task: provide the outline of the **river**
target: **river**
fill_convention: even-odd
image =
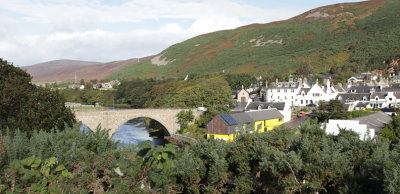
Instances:
[[[118,146],[123,146],[123,145],[127,146],[133,144],[137,145],[142,142],[147,140],[152,141],[153,145],[164,145],[165,143],[164,138],[162,137],[152,137],[150,134],[149,129],[146,125],[145,119],[141,118],[137,118],[128,121],[119,127],[113,137],[112,140],[117,141],[119,140]],[[85,127],[84,125],[81,129],[86,131]]]
[[[129,121],[120,126],[114,135],[112,139],[115,141],[119,140],[120,141],[118,145],[120,146],[125,145],[135,144],[136,145],[144,141],[149,140],[153,142],[153,145],[163,145],[165,142],[163,138],[164,137],[151,137],[149,130],[143,118],[137,118],[135,119],[129,120]]]

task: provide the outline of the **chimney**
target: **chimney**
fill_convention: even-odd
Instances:
[[[307,83],[307,77],[304,78],[304,83]]]
[[[289,79],[289,82],[293,82],[293,78],[291,76]]]
[[[275,82],[278,83],[278,77]]]
[[[328,78],[326,82],[327,88],[327,93],[328,95],[331,94],[330,81]]]
[[[300,88],[303,88],[303,82],[302,78],[299,78],[298,80]]]
[[[267,90],[268,88],[268,81],[266,79],[265,83],[266,81],[265,86]]]

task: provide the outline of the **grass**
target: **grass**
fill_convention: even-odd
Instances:
[[[354,118],[360,117],[368,115],[375,113],[377,112],[370,110],[356,110],[348,112],[348,115],[349,119]]]
[[[252,73],[256,75],[275,74],[287,74],[292,73],[304,63],[310,63],[315,73],[327,73],[331,67],[344,67],[337,72],[363,71],[379,66],[383,60],[400,56],[400,45],[395,43],[400,35],[400,22],[397,11],[400,7],[400,2],[393,0],[388,0],[387,4],[378,9],[383,4],[376,1],[336,5],[330,7],[343,13],[348,12],[354,13],[352,15],[339,13],[337,17],[305,24],[299,18],[270,25],[254,25],[202,35],[171,46],[161,53],[170,63],[163,66],[157,66],[148,61],[134,64],[110,75],[110,79],[152,78],[183,77],[188,74],[202,72],[230,72],[241,73],[240,71]],[[276,40],[282,40],[282,44],[268,44],[258,47],[254,47],[256,41],[250,42],[253,38],[261,41]],[[347,67],[357,67],[356,69]]]

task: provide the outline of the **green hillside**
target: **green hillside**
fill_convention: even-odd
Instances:
[[[161,62],[169,62],[165,65],[154,65],[150,60],[131,65],[110,75],[109,78],[123,79],[161,77],[181,77],[191,73],[200,72],[214,72],[221,71],[239,73],[249,72],[263,75],[286,74],[293,73],[303,64],[310,65],[315,74],[329,72],[333,74],[342,73],[346,75],[361,71],[386,68],[391,60],[400,57],[400,45],[398,41],[400,36],[400,0],[374,0],[364,2],[332,5],[314,9],[289,20],[267,24],[255,24],[231,30],[216,32],[199,36],[171,46],[158,55]]]

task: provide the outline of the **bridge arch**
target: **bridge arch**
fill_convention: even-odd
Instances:
[[[73,110],[77,120],[81,122],[92,130],[95,130],[99,124],[102,128],[110,129],[109,135],[114,134],[118,128],[126,122],[134,118],[149,118],[154,120],[158,122],[165,127],[169,134],[172,135],[176,133],[180,128],[177,118],[178,113],[183,110],[189,110],[187,109],[126,109],[122,110]],[[192,110],[196,119],[200,116],[201,112],[196,110]]]

